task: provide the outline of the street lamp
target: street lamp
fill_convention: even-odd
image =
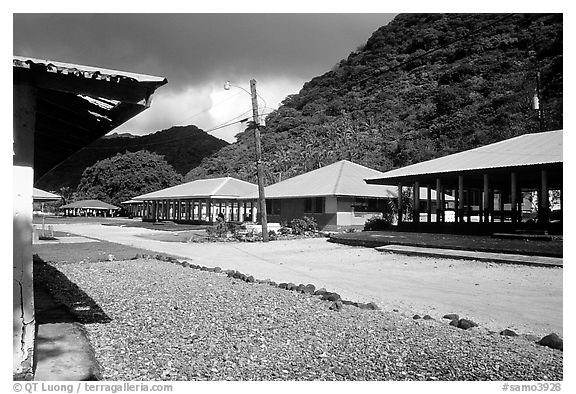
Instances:
[[[267,215],[266,208],[265,195],[263,181],[262,156],[261,142],[258,118],[258,106],[256,88],[256,79],[250,79],[250,92],[239,86],[231,85],[229,80],[224,83],[224,90],[229,90],[233,86],[242,90],[251,95],[252,103],[252,107],[254,127],[254,132],[256,147],[256,155],[257,161],[256,161],[258,184],[259,200],[258,209],[260,214],[262,229],[262,236],[263,242],[267,242],[269,238],[268,236]]]

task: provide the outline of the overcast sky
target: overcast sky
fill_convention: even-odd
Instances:
[[[151,107],[114,131],[145,134],[174,126],[193,124],[207,131],[227,122],[250,116],[251,102],[248,94],[235,87],[228,91],[222,89],[225,81],[249,90],[249,80],[255,77],[260,98],[259,104],[266,113],[276,108],[287,95],[297,93],[305,82],[331,69],[336,63],[365,42],[376,29],[386,24],[393,18],[393,14],[372,13],[360,14],[84,14],[13,14],[13,54],[167,77],[169,83],[156,91]],[[243,127],[239,124],[213,131],[213,135],[230,141]]]

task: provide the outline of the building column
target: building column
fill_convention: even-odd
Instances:
[[[400,181],[398,184],[398,188],[397,192],[398,196],[397,201],[397,206],[398,216],[397,223],[399,226],[402,222],[402,196],[402,184]]]
[[[257,209],[253,201],[251,201],[251,205],[252,221],[254,223],[256,223],[257,213]]]
[[[458,203],[457,212],[458,220],[459,224],[464,222],[464,182],[463,175],[459,175],[458,178]]]
[[[441,182],[440,178],[436,178],[436,205],[437,203],[436,210],[436,223],[440,223],[442,214],[442,203],[441,196],[442,192],[441,187]]]
[[[415,181],[413,185],[413,208],[412,212],[413,218],[413,223],[419,223],[420,219],[420,208],[419,187],[419,182]]]
[[[431,189],[430,185],[427,185],[427,222],[430,223],[431,221],[432,206],[431,208],[432,201],[431,197],[432,193],[431,194],[432,189]]]
[[[538,200],[538,219],[539,223],[548,223],[549,219],[549,194],[547,176],[547,170],[541,170],[541,187],[539,191]]]
[[[13,378],[18,380],[31,379],[33,375],[33,368],[35,332],[33,279],[32,243],[33,233],[32,225],[34,166],[34,154],[36,119],[36,90],[31,84],[15,82],[13,86],[13,187],[12,191],[13,199],[13,341]]]
[[[206,201],[207,207],[207,220],[208,222],[212,222],[212,201],[211,199],[207,199]]]
[[[490,195],[489,180],[489,176],[487,173],[483,174],[483,201],[482,205],[483,211],[483,222],[487,224],[490,220],[491,212],[490,205]]]
[[[510,207],[513,211],[509,214],[512,218],[512,223],[518,223],[518,186],[516,178],[516,174],[513,170],[510,174]]]

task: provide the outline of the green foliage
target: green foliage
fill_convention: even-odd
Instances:
[[[45,175],[37,182],[36,186],[45,190],[57,190],[62,187],[68,187],[73,190],[77,187],[85,169],[104,159],[110,158],[119,153],[130,152],[136,152],[144,149],[161,155],[179,174],[184,175],[199,164],[203,158],[211,155],[229,144],[224,141],[210,135],[194,126],[176,126],[169,129],[142,136],[136,136],[129,134],[114,134],[100,138],[89,146],[73,155]]]
[[[122,201],[128,200],[135,196],[155,191],[181,183],[182,177],[160,155],[146,151],[120,153],[111,158],[102,160],[84,170],[76,194],[76,199],[98,199],[119,206]]]
[[[487,144],[522,134],[539,131],[538,116],[530,106],[536,83],[536,72],[541,72],[541,101],[544,112],[544,130],[562,129],[563,125],[563,54],[562,50],[563,18],[561,14],[516,14],[486,29],[480,29],[504,16],[495,14],[400,14],[390,23],[374,32],[368,41],[329,71],[307,82],[299,93],[286,97],[281,106],[266,118],[266,127],[261,129],[265,183],[271,184],[343,159],[347,159],[383,171]],[[208,158],[186,175],[186,180],[229,175],[256,183],[256,174],[253,131],[246,131],[238,135],[238,141]],[[404,65],[402,63],[429,50],[448,43],[478,29],[478,33]],[[398,67],[389,72],[379,73],[392,67]]]
[[[388,220],[382,217],[375,216],[371,218],[370,218],[365,222],[364,226],[364,230],[367,231],[378,231],[390,229],[391,225],[392,225],[391,221]]]
[[[288,225],[292,229],[292,233],[297,235],[301,235],[307,232],[315,232],[318,228],[316,220],[312,217],[305,216],[302,218],[296,218],[291,220]]]

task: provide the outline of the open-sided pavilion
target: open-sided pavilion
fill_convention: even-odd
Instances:
[[[131,200],[132,210],[137,215],[141,215],[144,221],[155,221],[169,220],[179,223],[214,223],[219,215],[227,221],[256,221],[256,199],[244,199],[240,202],[240,197],[250,193],[257,192],[257,185],[230,177],[221,177],[223,178],[201,179],[135,197]]]
[[[454,223],[446,223],[445,219],[444,204],[437,202],[436,220],[420,224],[420,204],[413,204],[412,222],[408,223],[399,218],[399,228],[414,230],[423,230],[489,233],[527,228],[527,224],[522,222],[522,197],[524,192],[534,192],[537,196],[537,223],[530,223],[530,228],[545,230],[557,233],[562,231],[562,221],[550,221],[550,190],[557,190],[560,218],[562,211],[562,200],[563,158],[562,150],[563,130],[527,134],[473,149],[389,171],[382,176],[365,180],[370,184],[397,185],[399,191],[405,186],[417,189],[423,186],[438,191],[436,195],[439,200],[447,191],[455,197],[456,214]],[[427,207],[429,218],[432,204],[429,196]]]

